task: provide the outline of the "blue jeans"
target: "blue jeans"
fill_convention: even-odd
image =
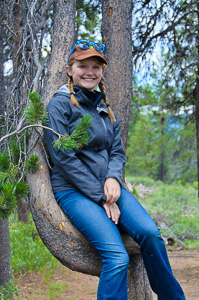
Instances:
[[[122,241],[119,229],[129,234],[139,245],[152,290],[157,294],[159,300],[185,300],[185,297],[179,284],[173,275],[169,262],[165,246],[159,230],[152,219],[132,194],[128,192],[125,188],[122,188],[121,195],[117,202],[119,208],[121,213],[118,226],[117,226],[108,218],[104,209],[100,206],[75,190],[61,191],[55,194],[55,198],[73,224],[85,237],[94,247],[99,253],[103,265],[100,277],[97,296],[97,300],[124,300],[128,299],[127,290],[127,274],[129,257]]]

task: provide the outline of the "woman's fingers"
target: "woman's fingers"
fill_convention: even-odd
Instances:
[[[119,199],[121,192],[121,188],[119,182],[114,178],[108,178],[105,183],[104,186],[104,191],[106,198],[106,202],[110,204],[114,203]]]
[[[105,203],[103,206],[105,210],[108,217],[112,219],[112,221],[116,224],[118,224],[119,219],[120,215],[120,211],[118,207],[115,203],[111,204]]]

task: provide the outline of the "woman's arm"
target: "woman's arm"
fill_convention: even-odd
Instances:
[[[57,136],[53,132],[49,130],[45,130],[45,135],[46,141],[53,164],[55,165],[59,172],[73,187],[81,192],[95,202],[101,204],[105,201],[103,188],[100,182],[89,171],[80,159],[76,155],[76,151],[64,151],[53,148],[53,143]],[[54,100],[50,102],[47,108],[49,118],[49,122],[48,126],[63,135],[69,133],[69,124],[67,116],[67,111],[66,113],[65,108],[61,107],[58,102]],[[72,112],[68,112],[69,114]]]
[[[124,164],[126,161],[126,157],[124,153],[123,145],[121,139],[121,131],[119,119],[116,115],[116,122],[114,128],[113,134],[114,134],[113,142],[109,154],[109,163],[107,172],[106,176],[106,180],[104,186],[104,193],[106,197],[106,202],[110,204],[114,203],[119,199],[121,191],[122,181],[122,177]]]
[[[121,186],[123,185],[122,180],[123,171],[125,162],[126,162],[126,156],[124,152],[123,144],[121,138],[121,131],[119,118],[116,115],[116,123],[114,123],[113,135],[114,135],[112,144],[111,148],[109,152],[109,161],[108,168],[106,176],[106,179],[110,178],[114,178],[119,182]]]

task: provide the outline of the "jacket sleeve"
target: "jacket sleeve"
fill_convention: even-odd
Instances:
[[[55,165],[59,172],[65,179],[68,182],[76,189],[98,204],[103,205],[105,198],[103,188],[100,182],[92,175],[84,164],[76,155],[76,151],[65,151],[59,150],[53,147],[53,141],[58,138],[56,134],[49,130],[45,130],[45,137],[46,141],[49,151],[51,159],[54,165]],[[69,125],[68,121],[69,115],[66,114],[65,108],[60,105],[61,104],[56,102],[54,97],[49,103],[47,108],[49,119],[48,127],[63,135],[69,132]]]
[[[106,177],[106,179],[111,177],[117,179],[121,186],[123,185],[122,178],[123,171],[125,162],[126,162],[126,157],[124,151],[123,144],[121,138],[121,130],[119,118],[116,115],[116,123],[114,123],[114,127],[113,132],[114,136],[113,141],[111,148],[109,152],[109,163],[107,172]]]

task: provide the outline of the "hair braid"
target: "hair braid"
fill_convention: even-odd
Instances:
[[[109,102],[107,96],[106,90],[104,85],[104,81],[105,81],[104,77],[102,75],[101,81],[99,83],[99,87],[102,93],[103,92],[105,96],[105,99],[104,99],[108,109],[108,114],[111,121],[112,122],[116,122],[115,116],[109,104]]]
[[[71,95],[71,102],[74,106],[78,106],[79,105],[77,100],[76,99],[74,95],[73,84],[71,77],[72,76],[69,76],[68,81],[68,88]]]

